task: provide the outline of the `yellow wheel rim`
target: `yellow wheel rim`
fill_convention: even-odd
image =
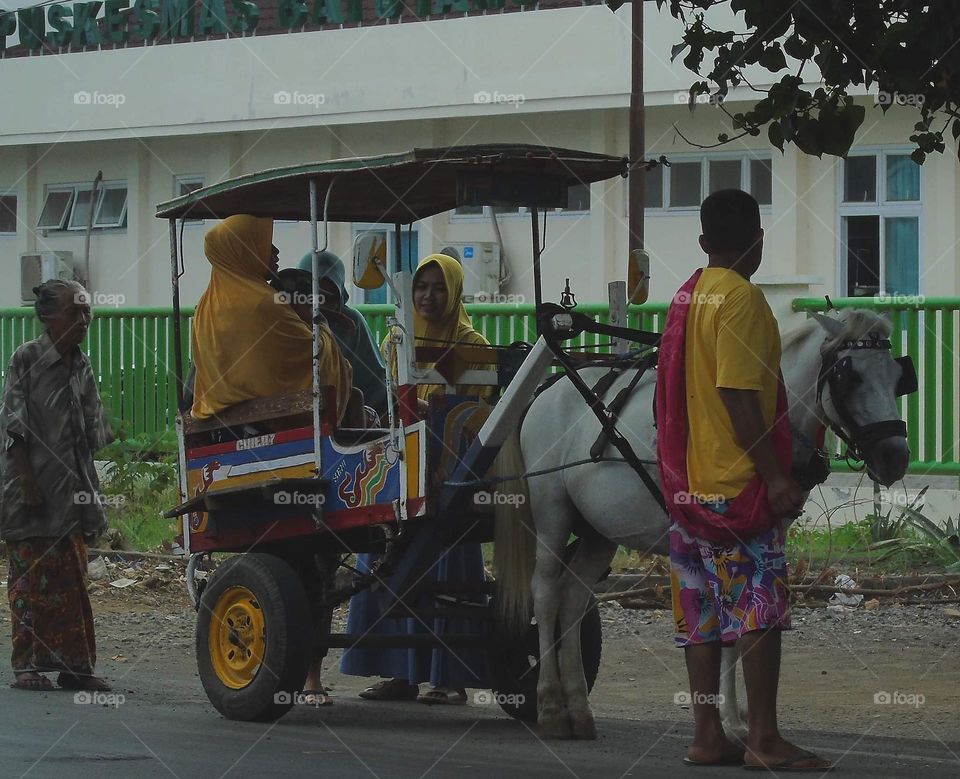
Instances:
[[[254,680],[262,662],[265,650],[265,619],[255,596],[247,587],[235,586],[229,588],[222,593],[212,612],[209,636],[209,652],[214,672],[223,684],[232,689],[242,689]]]

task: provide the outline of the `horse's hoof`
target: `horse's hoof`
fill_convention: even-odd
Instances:
[[[569,719],[561,713],[553,715],[539,718],[538,723],[538,733],[541,738],[545,739],[568,740],[574,737]]]
[[[570,719],[572,738],[580,740],[595,740],[598,735],[593,716],[588,714],[579,716],[571,714]]]

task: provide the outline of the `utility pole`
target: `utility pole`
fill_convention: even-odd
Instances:
[[[631,81],[631,92],[629,112],[629,154],[631,166],[628,181],[628,228],[629,232],[628,251],[627,295],[629,303],[641,303],[646,301],[649,293],[649,257],[644,250],[644,227],[645,173],[642,165],[645,157],[643,69],[643,0],[632,0]]]

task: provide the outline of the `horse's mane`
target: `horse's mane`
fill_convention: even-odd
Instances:
[[[840,342],[850,340],[857,340],[869,333],[875,333],[885,338],[891,336],[891,322],[887,319],[874,311],[865,309],[845,309],[840,311],[835,318],[845,325],[844,331],[837,335],[827,335],[821,349],[825,351],[829,351],[837,346]],[[808,336],[820,327],[814,318],[811,318],[782,336],[782,348],[785,350]]]

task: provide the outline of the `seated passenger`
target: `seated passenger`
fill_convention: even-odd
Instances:
[[[320,308],[344,356],[352,365],[354,387],[363,394],[364,403],[371,408],[378,418],[386,415],[386,391],[384,379],[384,367],[369,326],[361,313],[345,303],[349,298],[344,281],[345,272],[341,260],[331,252],[320,252],[319,269]],[[280,270],[270,285],[287,294],[294,309],[305,322],[309,323],[312,311],[310,303],[311,285],[310,263],[312,258],[309,252],[301,260],[298,267]]]
[[[205,420],[242,401],[305,389],[312,386],[312,332],[288,306],[277,301],[273,290],[267,282],[277,268],[277,259],[272,244],[273,220],[245,215],[235,215],[223,220],[206,234],[204,244],[205,254],[212,267],[210,281],[195,310],[192,336],[193,358],[196,368],[192,417]],[[350,365],[342,356],[328,327],[321,325],[321,375],[323,383],[336,388],[337,420],[341,420],[346,410],[351,388],[352,372]]]
[[[382,418],[386,413],[386,389],[384,381],[384,366],[368,323],[360,312],[348,305],[349,297],[345,284],[345,269],[339,257],[332,252],[322,251],[319,256],[320,291],[323,295],[321,304],[332,331],[344,356],[351,362],[354,371],[353,384],[363,393],[365,402]],[[311,269],[312,253],[307,253],[298,264],[299,269],[308,271],[308,279]]]
[[[365,689],[359,696],[369,700],[416,700],[428,704],[463,704],[467,702],[466,688],[489,688],[484,653],[477,648],[441,649],[390,649],[348,648],[342,655],[341,672],[348,675],[382,677],[380,681]],[[460,343],[487,346],[489,342],[474,329],[462,302],[464,273],[459,263],[448,255],[432,254],[421,261],[414,276],[413,292],[416,345],[427,346]],[[442,555],[424,580],[467,583],[481,587],[486,579],[480,543],[471,542],[455,545]],[[383,618],[377,593],[362,591],[350,600],[347,632],[361,634],[422,633],[413,619],[400,622]],[[429,629],[437,634],[482,632],[482,626],[469,620],[438,620]],[[444,385],[419,385],[417,389],[418,403],[421,413],[426,410],[428,396],[446,391]],[[491,398],[495,387],[457,385],[456,393]],[[357,568],[361,572],[370,571],[377,555],[359,554]],[[428,682],[431,688],[421,694],[419,686],[422,682]],[[386,339],[382,348],[386,355]],[[395,358],[392,367],[396,372]]]
[[[376,427],[379,423],[379,412],[368,406],[364,389],[357,384],[363,365],[357,352],[357,326],[354,320],[341,311],[338,304],[339,294],[328,279],[321,279],[320,292],[320,318],[332,331],[342,355],[352,366],[354,383],[346,415],[342,419],[342,427],[355,428]],[[300,319],[309,326],[312,319],[312,280],[310,272],[295,267],[277,271],[269,284],[282,295],[278,300],[288,303]],[[371,339],[367,352],[375,357],[375,364],[379,369],[379,378],[381,405],[385,406],[385,395],[382,363]],[[366,324],[359,312],[349,310],[359,319],[366,329]],[[369,329],[359,331],[370,341]],[[373,397],[377,398],[376,385],[372,385]],[[368,368],[367,375],[373,374],[372,370]]]
[[[413,279],[415,346],[441,346],[454,343],[479,346],[489,346],[487,339],[473,328],[471,319],[462,302],[463,292],[463,267],[452,257],[441,254],[433,254],[426,257],[419,263]],[[432,394],[445,392],[444,385],[421,385],[417,386],[418,408],[422,414],[427,410],[427,400]],[[496,388],[492,386],[482,386],[458,385],[455,392],[460,395],[472,395],[491,400]],[[388,355],[389,336],[382,342],[381,351],[386,359]],[[396,377],[396,357],[393,353],[391,367]],[[493,367],[481,364],[467,366],[474,369]]]

